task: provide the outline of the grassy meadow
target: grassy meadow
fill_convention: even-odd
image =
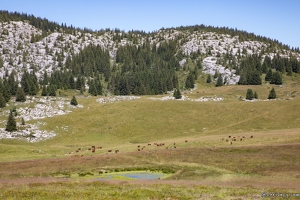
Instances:
[[[53,130],[58,136],[35,144],[20,140],[0,139],[0,198],[5,199],[64,199],[68,198],[85,199],[99,198],[104,199],[170,199],[259,199],[263,191],[290,194],[300,192],[300,114],[298,109],[300,105],[300,79],[295,75],[291,77],[284,77],[284,83],[281,87],[264,83],[260,86],[229,86],[217,87],[205,84],[205,76],[198,79],[198,89],[181,93],[192,99],[203,97],[223,97],[223,101],[213,102],[181,101],[173,100],[163,101],[150,99],[151,96],[143,96],[139,99],[102,104],[96,102],[97,97],[80,96],[76,91],[61,91],[62,94],[71,99],[72,95],[76,95],[78,103],[84,107],[74,109],[68,114],[39,120],[46,123],[41,128],[45,130]],[[173,171],[172,175],[160,180],[119,180],[97,181],[87,178],[68,179],[64,175],[84,173],[97,174],[101,171],[141,170]],[[259,101],[243,101],[240,97],[245,97],[248,87],[258,93]],[[273,86],[278,96],[276,100],[266,100]],[[101,147],[96,149],[94,153],[87,149],[92,146]],[[164,143],[164,146],[157,146],[153,143]],[[35,123],[34,119],[26,123]],[[232,141],[234,136],[237,141]],[[5,116],[0,120],[6,120]],[[153,96],[158,98],[163,96]]]

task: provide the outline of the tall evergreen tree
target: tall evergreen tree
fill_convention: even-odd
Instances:
[[[175,99],[181,99],[182,96],[180,91],[177,87],[174,91],[174,94],[173,95]]]
[[[280,72],[279,71],[275,71],[277,72],[274,72],[270,83],[273,84],[277,85],[281,85],[282,83],[282,77]]]
[[[0,95],[0,108],[2,108],[6,106],[6,102],[1,92]]]
[[[275,89],[273,88],[272,88],[269,93],[268,99],[276,99],[277,98]]]
[[[26,96],[24,91],[22,87],[20,87],[17,89],[16,96],[16,101],[21,102],[25,102],[26,100]]]
[[[207,83],[211,83],[212,82],[211,75],[209,73],[206,81]]]
[[[273,76],[272,69],[270,68],[267,73],[265,77],[265,81],[271,81]]]
[[[47,96],[48,94],[47,89],[45,85],[43,85],[42,90],[41,96],[42,95],[43,96]]]
[[[49,88],[49,96],[56,96],[56,86],[54,85],[50,85]]]
[[[73,96],[70,102],[71,105],[77,106],[78,104],[75,96]]]
[[[215,87],[216,85],[216,87],[223,86],[223,79],[221,74],[219,74],[217,80]]]
[[[256,91],[254,93],[254,99],[258,99],[258,95]]]
[[[6,126],[6,130],[5,128],[6,131],[12,132],[17,130],[16,123],[15,118],[14,120],[13,112],[10,112]]]
[[[187,77],[185,83],[185,88],[190,89],[190,88],[194,88],[195,81],[194,76],[191,72],[190,72]]]
[[[247,100],[251,100],[255,97],[254,96],[252,89],[248,89],[246,94],[246,98]]]

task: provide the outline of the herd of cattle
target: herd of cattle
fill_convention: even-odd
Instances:
[[[97,151],[100,151],[101,149],[101,153],[105,153],[107,154],[111,153],[115,153],[115,154],[120,152],[120,150],[118,149],[113,149],[103,150],[103,147],[101,146],[89,146],[91,147],[83,148],[78,148],[73,152],[69,152],[65,155],[70,155],[75,153],[74,157],[79,157],[79,155],[77,154],[81,154],[80,158],[81,157],[83,157],[85,155],[82,153],[86,152],[90,152],[95,153],[97,148]],[[145,149],[148,145],[148,149],[151,146],[161,147],[165,147],[165,149],[173,148],[177,148],[176,145],[175,141],[174,143],[168,144],[168,145],[165,143],[149,143],[145,145],[137,145],[137,151],[141,151]],[[189,142],[187,141],[189,140],[184,140],[185,143]]]
[[[223,138],[221,139],[227,141],[225,142],[230,142],[231,146],[233,143],[233,142],[240,141],[244,141],[246,138],[246,136],[228,136],[228,138],[224,139],[226,138]],[[249,138],[254,138],[252,134]]]
[[[114,153],[116,154],[120,152],[120,150],[118,149],[105,149],[101,146],[89,146],[91,147],[83,148],[78,148],[73,152],[69,152],[65,155],[71,155],[75,153],[75,157],[82,157],[85,155],[82,153],[86,152],[96,153],[96,150],[106,154]],[[147,148],[150,149],[151,146],[161,147],[165,149],[175,148],[176,149],[177,147],[175,142],[173,143],[165,144],[167,143],[158,143],[154,142],[156,143],[148,143],[144,145],[137,145],[137,151],[142,151]],[[222,138],[221,140],[226,142],[231,145],[235,143],[233,142],[241,142],[243,141],[248,137],[244,136],[229,136],[226,138]],[[184,140],[184,143],[187,143],[188,141],[189,140]],[[252,134],[249,138],[254,138]],[[80,153],[81,155],[81,156],[79,155]]]

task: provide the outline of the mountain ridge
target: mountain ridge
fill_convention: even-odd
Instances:
[[[162,44],[168,44],[160,51],[169,51],[170,48],[175,48],[172,52],[176,53],[172,55],[167,55],[167,57],[175,57],[175,62],[179,64],[181,68],[190,68],[189,64],[186,64],[189,59],[192,63],[201,62],[203,72],[210,75],[221,74],[225,84],[235,84],[239,83],[240,77],[240,70],[241,60],[246,57],[258,54],[261,64],[267,55],[272,61],[274,57],[290,59],[294,59],[297,65],[292,70],[297,73],[300,71],[299,63],[300,57],[299,48],[291,49],[287,46],[275,40],[242,31],[226,28],[217,28],[209,26],[200,25],[172,28],[163,28],[155,32],[147,33],[140,31],[125,32],[118,29],[112,30],[109,29],[97,31],[92,31],[88,29],[79,29],[72,26],[59,25],[46,19],[37,18],[31,15],[1,11],[0,16],[1,24],[0,53],[2,51],[0,63],[0,76],[4,77],[13,72],[19,82],[24,70],[35,72],[38,79],[42,79],[45,72],[50,76],[56,70],[61,70],[65,69],[66,61],[71,59],[78,54],[89,45],[99,46],[104,50],[109,52],[111,65],[124,65],[124,63],[117,63],[117,54],[120,47],[134,46],[138,49],[148,44],[157,51]],[[13,19],[18,19],[22,21],[10,21]],[[282,73],[286,73],[287,69],[283,69]],[[283,66],[286,68],[290,66]]]

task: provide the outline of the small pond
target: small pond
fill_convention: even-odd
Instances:
[[[166,174],[159,172],[138,171],[137,171],[129,171],[125,172],[119,172],[107,173],[99,175],[96,176],[94,180],[138,180],[153,180],[162,179],[170,176],[170,174]]]

